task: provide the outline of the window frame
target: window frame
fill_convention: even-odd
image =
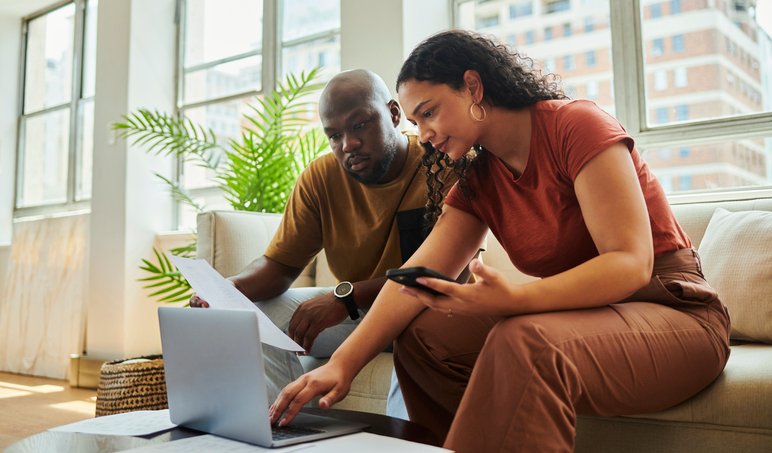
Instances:
[[[281,78],[283,50],[327,38],[340,37],[341,31],[339,26],[335,28],[284,41],[282,39],[282,31],[283,5],[285,0],[263,0],[262,46],[260,50],[245,53],[211,62],[195,65],[196,70],[251,56],[261,55],[261,78],[260,89],[249,89],[226,95],[188,103],[184,103],[185,56],[186,30],[184,25],[185,11],[187,0],[177,0],[177,31],[176,94],[176,116],[181,119],[186,110],[262,95],[274,89]],[[210,186],[185,189],[193,197],[205,197],[221,195],[220,189],[214,184]],[[181,203],[174,199],[173,224],[179,228],[181,221]],[[177,158],[174,173],[175,181],[179,182],[183,177],[184,167],[182,158]]]
[[[81,150],[79,150],[79,134],[83,125],[81,110],[84,104],[95,101],[95,94],[84,97],[83,80],[84,65],[87,3],[92,0],[61,0],[22,18],[18,79],[20,88],[18,92],[14,176],[13,219],[62,212],[81,211],[90,207],[91,197],[78,199],[79,170],[78,166]],[[30,22],[71,4],[74,4],[73,34],[70,38],[73,40],[70,95],[69,101],[30,112],[25,112],[25,104],[27,64],[27,48]],[[24,183],[23,165],[26,151],[25,144],[26,125],[29,119],[57,111],[69,111],[67,166],[66,198],[65,202],[45,202],[38,204],[19,205]]]

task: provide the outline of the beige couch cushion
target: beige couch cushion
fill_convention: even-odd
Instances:
[[[699,249],[703,262],[703,270],[706,278],[718,292],[723,302],[729,310],[732,321],[732,338],[744,340],[772,343],[772,212],[760,211],[731,212],[718,208],[712,216]]]
[[[694,397],[679,405],[662,412],[635,416],[635,418],[694,423],[707,425],[748,429],[762,429],[769,433],[772,428],[772,405],[759,403],[759,398],[767,399],[772,393],[772,346],[757,344],[733,345],[728,363],[724,371],[713,384]]]

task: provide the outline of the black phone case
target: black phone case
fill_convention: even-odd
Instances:
[[[434,295],[443,295],[440,292],[422,285],[416,281],[417,278],[422,277],[427,277],[440,279],[448,281],[454,281],[453,279],[429,268],[423,267],[409,267],[411,268],[391,269],[387,270],[386,274],[387,278],[403,285],[416,288]]]

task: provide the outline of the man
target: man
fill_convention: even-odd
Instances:
[[[370,70],[351,70],[336,75],[323,90],[319,104],[320,119],[333,152],[315,160],[302,173],[294,189],[277,232],[264,254],[229,280],[313,357],[328,358],[355,328],[361,313],[368,309],[385,282],[384,274],[387,269],[401,266],[424,240],[423,215],[426,202],[426,171],[421,165],[423,150],[416,136],[403,134],[398,130],[402,112],[382,79]],[[284,386],[302,374],[302,368],[295,354],[264,345],[269,395],[274,398]],[[332,274],[341,282],[334,288],[289,288],[304,268],[323,248]],[[407,417],[396,382],[393,378],[387,407],[389,415]],[[447,192],[456,178],[451,170],[442,174]],[[206,302],[194,295],[190,306],[209,306]]]

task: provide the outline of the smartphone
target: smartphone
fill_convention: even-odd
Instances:
[[[400,268],[390,269],[386,271],[387,278],[403,285],[416,288],[434,295],[442,295],[442,293],[416,282],[416,279],[420,277],[430,277],[453,282],[455,280],[449,277],[431,269],[420,266],[418,267]]]

